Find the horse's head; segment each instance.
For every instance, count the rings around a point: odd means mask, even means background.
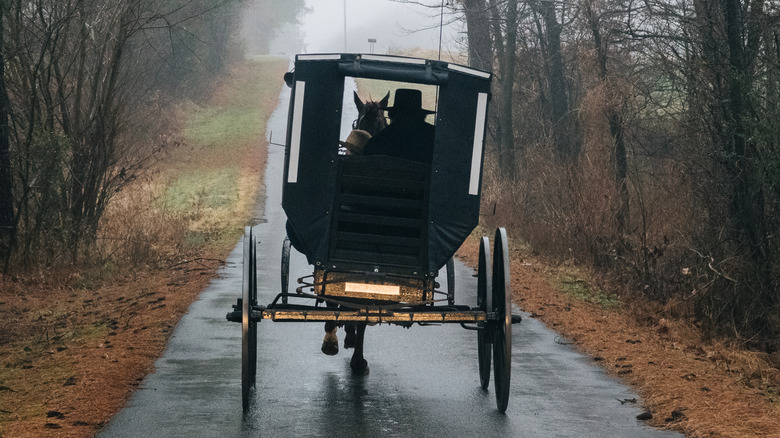
[[[353,125],[353,129],[359,129],[367,131],[372,135],[385,128],[387,124],[384,114],[384,109],[388,104],[390,93],[388,92],[386,96],[379,101],[373,101],[369,100],[364,102],[360,99],[356,92],[353,92],[355,104],[358,111],[358,117]]]

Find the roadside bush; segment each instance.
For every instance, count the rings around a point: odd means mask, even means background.
[[[162,207],[149,186],[131,188],[117,196],[110,206],[103,218],[97,248],[98,256],[104,266],[108,262],[119,267],[119,271],[131,270],[140,267],[155,269],[164,268],[182,256],[186,249],[183,244],[188,228],[188,223],[180,214]]]
[[[657,302],[666,316],[694,319],[708,337],[730,339],[757,349],[777,350],[780,331],[778,306],[761,298],[767,293],[756,288],[777,289],[778,284],[767,284],[766,278],[780,279],[777,261],[771,260],[769,277],[762,273],[749,247],[735,235],[736,224],[729,204],[734,188],[717,163],[707,159],[700,147],[704,141],[679,126],[651,118],[630,125],[629,136],[635,139],[630,148],[629,190],[631,195],[630,220],[626,229],[621,232],[615,219],[619,204],[611,146],[602,116],[582,108],[580,122],[585,140],[581,154],[575,163],[563,163],[552,154],[544,139],[525,144],[513,172],[499,170],[495,148],[488,148],[483,193],[483,221],[487,227],[510,226],[513,238],[522,240],[537,254],[549,259],[593,268],[597,281],[614,292],[620,292],[625,300],[648,299]],[[768,214],[767,227],[777,231],[777,220]],[[774,212],[776,203],[768,203],[768,211]],[[774,202],[773,193],[764,199]]]

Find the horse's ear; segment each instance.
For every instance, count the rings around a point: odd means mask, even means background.
[[[390,92],[388,91],[385,97],[382,98],[379,103],[381,108],[387,108],[389,102]]]
[[[358,111],[362,111],[364,104],[361,100],[358,95],[355,91],[353,91],[354,101]]]

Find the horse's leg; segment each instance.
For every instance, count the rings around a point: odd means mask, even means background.
[[[359,374],[367,374],[369,370],[367,362],[363,356],[364,337],[366,326],[365,322],[360,324],[356,324],[355,350],[351,359],[350,365],[354,373]]]
[[[356,343],[356,327],[354,323],[349,323],[344,325],[345,330],[346,334],[344,342],[344,349],[354,348]]]
[[[338,326],[335,321],[327,321],[325,324],[325,335],[322,343],[321,350],[324,354],[329,355],[334,355],[338,354],[339,349],[338,344],[337,332]],[[328,307],[337,307],[337,305],[332,305],[328,304]]]

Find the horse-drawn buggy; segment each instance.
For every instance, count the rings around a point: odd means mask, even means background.
[[[242,323],[242,405],[247,409],[256,373],[258,323],[262,320],[326,323],[326,332],[342,325],[349,329],[344,345],[355,349],[351,364],[355,372],[367,371],[367,362],[363,357],[363,335],[366,325],[387,323],[405,326],[456,323],[477,333],[480,386],[487,390],[492,358],[497,405],[501,413],[507,409],[511,366],[511,324],[520,320],[511,314],[508,240],[504,228],[496,230],[492,258],[489,239],[483,236],[480,243],[475,306],[456,304],[452,256],[478,224],[487,111],[490,95],[491,73],[441,61],[380,55],[324,54],[296,56],[294,70],[284,76],[292,90],[287,127],[282,204],[288,219],[286,239],[282,249],[281,291],[267,306],[257,301],[256,240],[249,226],[244,237],[243,294],[226,319]],[[355,100],[361,111],[346,142],[341,131],[346,105],[344,96],[345,78],[380,81],[380,86],[387,86],[388,95],[379,105],[379,116],[367,114],[372,106]],[[307,257],[313,274],[298,279],[299,287],[289,291],[290,243]],[[442,291],[436,276],[446,267],[447,289]],[[391,123],[385,127],[384,109]],[[387,102],[392,90],[395,101]],[[435,110],[422,109],[431,104]],[[364,141],[356,146],[354,138]]]

